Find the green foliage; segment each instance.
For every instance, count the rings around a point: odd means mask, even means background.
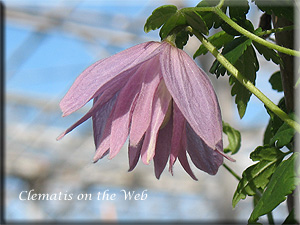
[[[265,160],[267,161],[271,161],[282,158],[285,156],[285,153],[282,152],[276,148],[275,148],[271,146],[265,145],[267,146],[260,146],[255,149],[250,155],[250,157],[252,160],[253,161],[261,161]]]
[[[221,31],[209,37],[208,40],[210,42],[218,49],[219,49],[225,45],[229,42],[233,40],[234,37],[233,36],[228,34],[224,31]],[[205,45],[201,45],[195,53],[193,57],[195,58],[203,54],[204,55],[209,51],[203,46]]]
[[[247,38],[242,36],[234,39],[234,40],[226,44],[222,51],[222,53],[227,60],[232,64],[248,79],[255,84],[256,75],[256,71],[258,71],[259,67],[255,52],[252,46],[251,47],[252,41]],[[230,85],[232,85],[232,89],[231,92],[232,96],[236,96],[235,99],[240,117],[241,119],[244,115],[246,110],[247,104],[250,99],[252,93],[245,88],[239,81],[237,81],[235,77],[231,76],[229,80]],[[210,72],[216,74],[217,78],[218,77],[225,74],[226,70],[225,68],[219,61],[215,60],[211,68],[210,67]]]
[[[252,41],[249,39],[245,37],[238,37],[233,40],[225,45],[222,51],[222,53],[227,60],[232,64],[235,65],[235,64],[239,58],[243,55],[247,48],[251,45]],[[210,68],[210,72],[216,74],[217,77],[221,76],[219,75],[224,75],[226,71],[225,67],[217,60],[216,59],[213,63],[212,67]]]
[[[259,68],[258,62],[254,51],[252,46],[249,46],[244,53],[237,61],[234,65],[244,76],[254,84],[255,84],[256,74],[256,72]],[[229,81],[232,86],[231,94],[232,96],[236,96],[235,98],[235,102],[237,105],[238,110],[240,118],[244,116],[248,102],[250,99],[252,93],[244,87],[241,83],[237,81],[235,77],[231,76],[229,80]]]
[[[155,9],[152,13],[152,14],[147,20],[144,27],[144,31],[147,33],[152,30],[155,30],[161,27],[171,16],[177,12],[177,7],[173,5],[165,5]]]
[[[176,38],[175,42],[177,47],[181,49],[184,49],[182,48],[186,45],[189,38],[189,34],[190,35],[187,31],[184,30],[176,34]]]
[[[250,22],[252,21],[246,20],[242,20],[238,21],[235,19],[232,20],[242,27],[252,32],[254,32],[254,28],[252,23]],[[228,33],[229,34],[235,36],[241,35],[240,33],[232,28],[226,23],[222,23],[221,25],[222,29]]]
[[[273,90],[277,90],[278,92],[282,92],[283,90],[282,84],[281,75],[280,71],[276,71],[278,72],[273,73],[270,78],[269,81],[271,85]]]
[[[267,108],[266,109],[270,117],[269,122],[265,131],[264,135],[264,139],[263,141],[264,145],[268,144],[271,145],[271,140],[274,136],[283,123],[284,122],[271,111]],[[279,102],[278,105],[278,107],[284,111],[286,111],[285,106],[285,102],[283,97]]]
[[[240,148],[241,144],[241,135],[239,131],[233,128],[227,123],[223,122],[223,132],[227,135],[229,143],[227,147],[223,149],[225,153],[231,152],[231,154],[236,154]]]
[[[293,22],[294,20],[294,1],[292,0],[280,0],[282,1],[274,0],[267,0],[269,1],[263,0],[255,0],[255,4],[257,5],[259,9],[271,15],[273,14],[280,17],[285,18]]]
[[[284,67],[283,62],[278,53],[279,49],[273,45],[274,49],[270,48],[270,44],[262,42],[259,43],[244,32],[229,21],[233,21],[256,36],[262,36],[262,28],[255,28],[251,21],[246,18],[249,11],[249,0],[225,0],[221,8],[216,8],[221,0],[202,0],[195,8],[178,9],[174,6],[168,5],[157,8],[148,19],[145,25],[145,33],[161,27],[160,36],[163,41],[168,35],[176,35],[175,43],[177,47],[182,49],[186,44],[192,31],[198,38],[197,33],[206,35],[208,40],[216,49],[220,50],[222,54],[243,76],[246,80],[252,82],[255,86],[256,73],[259,69],[259,63],[257,59],[256,52],[263,56],[265,60]],[[298,155],[294,152],[288,160],[283,159],[293,152],[294,139],[295,131],[278,117],[276,111],[272,111],[266,107],[266,110],[270,117],[269,122],[264,133],[263,146],[258,146],[249,156],[256,163],[245,169],[239,182],[232,201],[233,208],[240,200],[250,196],[254,196],[255,207],[248,222],[255,223],[260,216],[271,212],[279,204],[286,199],[287,195],[294,189],[299,180],[293,170],[294,161]],[[233,76],[219,61],[215,60],[210,69],[211,73],[215,74],[218,79],[220,75],[228,74],[231,87],[231,94],[235,99],[240,118],[244,116],[252,93]],[[269,0],[266,5],[266,0],[252,0],[261,11],[293,21],[294,16],[292,0]],[[224,149],[225,153],[237,154],[241,146],[241,136],[239,131],[233,128],[228,124],[223,122],[223,133],[227,136],[229,144]],[[282,92],[283,88],[279,70],[270,76],[269,82],[275,91]],[[194,58],[205,54],[209,51],[202,44],[194,54]],[[282,111],[286,112],[284,98],[277,104]],[[293,214],[289,214],[285,223],[293,221]],[[213,29],[220,29],[212,35],[208,36]],[[229,15],[230,19],[225,16],[220,12]],[[285,152],[286,148],[282,147],[286,147],[291,151]],[[300,83],[299,78],[296,86]],[[201,7],[211,7],[205,9]]]
[[[223,22],[219,17],[214,14],[216,13],[210,12],[199,12],[199,13],[207,26],[208,29],[215,28],[219,28]],[[200,2],[196,7],[209,7],[216,6],[219,2],[219,0],[204,0]]]
[[[206,35],[208,35],[209,32],[207,26],[205,22],[199,13],[198,13],[194,10],[184,11],[184,15],[187,21],[187,25],[188,24],[194,29]]]
[[[274,144],[276,147],[280,148],[284,146],[287,146],[291,141],[294,136],[295,132],[293,128],[291,128],[288,124],[284,123],[283,123],[277,131],[274,136],[270,141],[270,144]]]
[[[229,6],[229,14],[231,19],[235,19],[239,21],[246,20],[246,15],[248,12],[250,7],[249,6],[248,0],[227,0],[226,2],[225,0],[225,5]]]
[[[173,29],[179,26],[183,26],[186,25],[186,19],[184,15],[181,11],[177,11],[177,12],[170,16],[170,17],[167,21],[162,27],[160,31],[160,36],[162,40],[166,38],[170,33]]]
[[[258,202],[255,207],[248,221],[250,223],[256,222],[260,216],[264,215],[270,212],[278,206],[282,202],[285,200],[287,195],[291,194],[294,189],[295,189],[297,184],[299,184],[300,179],[299,178],[299,167],[295,172],[295,163],[298,157],[298,153],[294,153],[290,158],[282,162],[275,171],[269,183],[267,188]]]
[[[266,146],[259,146],[251,155],[253,161],[259,160],[259,162],[247,168],[242,174],[242,178],[238,184],[237,188],[234,194],[232,202],[234,208],[241,199],[245,199],[247,195],[251,196],[255,195],[265,188],[269,182],[270,178],[285,155],[283,152],[274,147]]]
[[[253,44],[260,54],[264,56],[264,58],[268,61],[270,61],[270,59],[276,64],[282,64],[282,61],[280,57],[273,49],[267,48],[267,47],[256,42],[253,42]]]
[[[253,25],[250,21],[246,19],[246,14],[248,13],[249,9],[249,5],[248,0],[226,0],[224,4],[224,9],[228,8],[229,10],[229,15],[231,19],[242,27],[252,32],[254,31],[254,29]],[[227,33],[231,35],[236,36],[240,35],[241,34],[226,23],[224,21],[221,25],[222,29]]]

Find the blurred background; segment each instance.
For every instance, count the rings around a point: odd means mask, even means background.
[[[87,121],[65,137],[60,141],[56,141],[56,137],[80,118],[89,110],[90,104],[69,116],[62,119],[59,103],[77,76],[87,67],[97,60],[107,57],[134,45],[151,40],[159,41],[159,36],[156,30],[145,35],[143,28],[146,20],[155,8],[165,4],[172,4],[182,7],[194,6],[199,2],[192,0],[181,1],[161,0],[129,0],[125,1],[117,0],[67,0],[36,1],[26,0],[2,1],[5,7],[5,148],[5,218],[7,222],[19,222],[42,221],[62,222],[141,221],[197,221],[201,222],[234,221],[246,221],[251,213],[252,203],[250,198],[239,202],[236,208],[232,209],[231,200],[238,182],[222,166],[216,176],[210,176],[192,167],[199,181],[194,181],[185,173],[180,164],[176,161],[173,176],[165,169],[159,181],[154,177],[153,163],[147,166],[139,162],[137,166],[132,172],[128,172],[128,161],[126,147],[112,161],[105,158],[93,165],[92,160],[95,149],[93,140],[91,120]],[[249,158],[249,154],[257,146],[262,144],[263,132],[269,120],[262,103],[252,96],[245,117],[240,120],[231,94],[227,76],[217,79],[209,74],[218,95],[222,110],[223,120],[242,132],[242,147],[238,154],[233,156],[235,163],[224,160],[240,177],[243,170],[253,163]],[[263,59],[257,77],[257,86],[276,103],[283,95],[272,90],[268,82],[269,76],[279,68]],[[20,192],[34,189],[33,193],[64,194],[73,194],[73,200],[19,200]],[[140,192],[147,190],[147,199],[143,201],[124,200],[121,190]],[[197,62],[205,71],[209,70],[213,58],[208,54],[204,57],[198,57]],[[200,44],[198,40],[191,38],[184,50],[191,55],[196,51]],[[97,193],[106,191],[118,195],[114,201],[96,199]],[[261,13],[255,6],[247,16],[257,27]],[[287,210],[284,204],[277,209],[274,214],[275,220],[282,221],[287,215]],[[92,200],[77,200],[76,196],[81,193],[92,194]],[[225,147],[227,142],[225,135],[224,140]]]

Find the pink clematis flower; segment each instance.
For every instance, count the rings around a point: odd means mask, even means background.
[[[129,171],[134,170],[139,158],[147,165],[153,158],[156,178],[159,178],[169,159],[169,170],[173,175],[173,166],[177,158],[185,170],[193,179],[197,180],[190,167],[187,157],[187,152],[196,167],[212,175],[216,174],[223,161],[223,156],[228,157],[223,153],[222,134],[222,123],[221,114],[217,98],[212,86],[207,76],[184,51],[177,48],[165,40],[164,42],[148,42],[137,45],[108,58],[98,61],[86,69],[76,80],[60,103],[61,108],[64,116],[69,115],[83,106],[93,98],[93,107],[78,121],[57,138],[59,139],[92,116],[96,153],[94,157],[94,163],[109,153],[109,160],[117,155],[129,136],[128,154],[129,162]]]

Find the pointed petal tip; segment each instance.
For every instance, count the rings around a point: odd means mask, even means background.
[[[56,141],[58,141],[62,139],[66,134],[66,132],[64,132],[60,134],[56,139]]]
[[[116,156],[114,155],[109,155],[108,159],[111,160]]]
[[[95,163],[100,159],[98,157],[94,157],[92,160],[93,163]]]
[[[236,160],[232,158],[223,152],[217,149],[216,150],[217,152],[228,160],[232,162],[236,162]]]
[[[155,174],[155,176],[157,179],[158,181],[160,178],[161,174],[157,175],[159,174]]]
[[[70,114],[64,113],[63,113],[61,117],[65,117],[69,115]]]

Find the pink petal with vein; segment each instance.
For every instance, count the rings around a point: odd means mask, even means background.
[[[114,97],[109,100],[106,104],[93,114],[92,118],[93,122],[93,128],[94,140],[96,148],[96,149],[99,147],[101,139],[109,117],[112,111],[116,101],[118,94],[117,92]],[[100,98],[94,98],[94,106],[92,107],[99,105],[102,96],[98,97]]]
[[[198,180],[192,171],[189,164],[186,153],[185,151],[180,151],[178,157],[179,160],[181,164],[184,169],[193,179],[197,181]]]
[[[173,126],[173,120],[174,119],[170,118],[165,127],[159,130],[156,146],[154,158],[153,159],[154,163],[155,175],[157,179],[159,179],[161,174],[163,171],[167,163],[170,154],[171,148],[171,142]]]
[[[191,159],[195,166],[201,170],[206,172],[211,175],[215,175],[217,172],[219,167],[222,165],[223,161],[223,156],[219,154],[219,152],[209,147],[194,131],[191,126],[187,123],[186,125],[187,145],[187,150],[191,158]],[[220,140],[217,144],[219,148],[223,147],[221,146],[222,142]]]
[[[60,106],[65,116],[70,114],[80,108],[84,105],[90,100],[94,97],[100,94],[99,89],[108,82],[114,78],[118,78],[118,75],[140,64],[153,57],[159,53],[159,48],[161,44],[157,42],[147,42],[135,46],[121,52],[117,54],[107,58],[99,61],[93,64],[81,73],[79,77],[75,81],[69,90],[60,103]]]
[[[128,136],[129,130],[130,121],[133,109],[135,105],[136,99],[140,90],[142,81],[143,81],[145,74],[144,70],[143,72],[144,67],[140,67],[130,78],[126,85],[122,89],[117,100],[116,107],[113,115],[110,139],[110,152],[109,159],[113,158],[120,150],[124,144]]]
[[[141,149],[143,144],[144,136],[143,136],[139,143],[137,145],[133,146],[129,142],[128,151],[129,167],[129,168],[128,172],[132,171],[135,167],[136,166],[140,156]]]
[[[101,121],[101,114],[97,113],[92,117],[93,121],[93,126],[95,134],[94,135],[96,146],[97,147],[95,155],[93,159],[94,163],[95,162],[101,158],[105,155],[106,155],[109,150],[110,146],[110,138],[112,121],[114,112],[116,108],[114,103],[112,110],[111,111],[111,112],[106,120],[105,128],[103,130],[103,124],[99,123],[96,122]]]
[[[155,63],[155,58],[148,61],[147,65],[143,65],[144,70],[146,74],[145,75],[145,79],[139,94],[134,111],[132,117],[130,131],[130,142],[132,146],[137,145],[145,133],[149,126],[151,121],[152,111],[152,105],[154,94],[158,86],[161,79],[158,73],[157,66]]]
[[[116,91],[114,88],[114,86],[111,87],[113,88],[110,88],[104,91],[104,93],[99,97],[95,97],[93,103],[93,107],[79,120],[70,127],[57,138],[57,140],[59,140],[78,126],[94,115],[99,111],[100,114],[103,113],[108,110],[107,107],[109,107],[105,104],[111,105],[112,104],[107,102],[110,102],[112,98],[113,100],[114,95],[116,95]]]
[[[152,109],[152,119],[150,125],[145,134],[145,139],[142,147],[141,154],[142,160],[144,164],[149,164],[149,161],[153,158],[155,153],[155,149],[158,132],[159,129],[163,121],[167,111],[171,98],[171,96],[167,89],[164,82],[163,79],[160,83],[154,96],[153,104]]]
[[[172,167],[175,162],[179,152],[181,151],[185,151],[186,147],[183,143],[184,143],[183,136],[183,132],[185,132],[185,125],[186,121],[184,117],[180,111],[176,103],[174,101],[173,104],[173,130],[171,142],[171,150],[169,164],[169,169],[172,174]]]
[[[168,44],[164,52],[162,52],[161,58],[162,72],[166,85],[178,107],[194,130],[211,148],[215,148],[217,142],[222,139],[222,124],[220,108],[213,88],[207,76],[184,51],[176,48],[169,44]]]

